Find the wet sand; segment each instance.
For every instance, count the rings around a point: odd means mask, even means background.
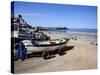
[[[60,56],[57,54],[53,55],[56,56],[47,60],[45,60],[41,57],[38,57],[34,56],[36,57],[27,58],[26,60],[22,61],[18,60],[14,62],[14,68],[15,66],[14,72],[17,73],[31,73],[46,72],[64,71],[75,70],[80,70],[95,69],[97,68],[97,38],[96,34],[89,34],[91,35],[84,34],[84,35],[72,33],[67,34],[64,32],[44,32],[50,36],[53,36],[50,38],[62,38],[60,37],[68,38],[70,39],[66,45],[65,52],[65,54],[61,56]]]

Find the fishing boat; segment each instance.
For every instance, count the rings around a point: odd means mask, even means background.
[[[12,39],[10,40],[15,41],[11,43],[14,45],[14,49],[13,48],[13,45],[12,47],[12,51],[13,49],[14,51],[14,55],[18,56],[16,57],[23,60],[24,58],[25,60],[25,58],[28,53],[41,52],[42,52],[42,55],[44,59],[48,59],[50,57],[50,53],[49,52],[51,51],[58,50],[58,51],[60,55],[62,54],[62,50],[65,46],[67,41],[64,39],[63,38],[59,39],[51,39],[51,37],[45,34],[43,33],[45,32],[39,31],[39,28],[37,27],[33,27],[27,24],[24,20],[20,14],[18,17],[19,18],[12,18],[11,25],[11,31]]]
[[[61,55],[63,51],[62,50],[66,45],[67,40],[65,39],[54,39],[52,40],[39,41],[33,40],[24,40],[20,42],[22,42],[24,46],[27,51],[26,50],[27,53],[26,54],[37,52],[42,52],[42,56],[45,60],[46,59],[50,58],[50,53],[48,52],[58,50],[59,54],[60,55]],[[23,48],[22,50],[24,50]]]

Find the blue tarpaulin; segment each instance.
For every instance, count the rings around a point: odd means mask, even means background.
[[[22,43],[24,42],[20,42],[19,45],[16,55],[18,59],[24,60],[26,55],[27,50],[26,49],[24,44]]]

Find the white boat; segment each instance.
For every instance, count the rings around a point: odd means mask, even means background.
[[[33,39],[33,41],[29,40],[24,40],[22,41],[25,46],[26,50],[27,48],[27,53],[39,52],[43,52],[42,55],[44,59],[46,59],[50,57],[49,51],[59,50],[58,51],[60,55],[62,53],[62,49],[66,46],[66,40],[64,39],[55,39],[55,40],[41,41],[35,41],[35,43]]]

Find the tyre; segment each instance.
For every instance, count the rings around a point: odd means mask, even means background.
[[[59,49],[58,53],[60,56],[64,54],[64,51],[61,49]]]
[[[45,59],[49,59],[50,58],[50,54],[47,52],[43,52],[42,56],[44,60]]]

